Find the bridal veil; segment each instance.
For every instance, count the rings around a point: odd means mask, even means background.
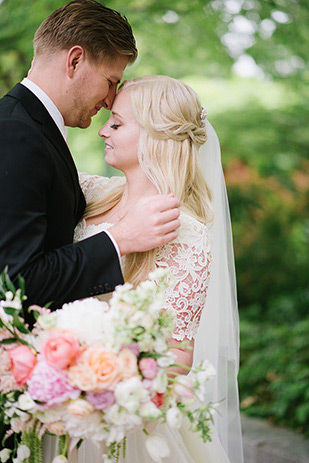
[[[200,149],[199,155],[202,169],[213,197],[214,221],[210,229],[213,245],[212,249],[213,253],[212,273],[205,306],[201,320],[195,345],[194,360],[198,361],[207,358],[213,365],[217,372],[214,382],[209,386],[206,395],[206,402],[212,401],[218,403],[218,411],[215,415],[214,421],[219,437],[231,463],[243,463],[243,456],[237,378],[239,363],[239,326],[236,287],[236,282],[233,247],[231,224],[227,194],[221,161],[221,153],[219,141],[216,132],[206,119],[205,123],[208,140]]]

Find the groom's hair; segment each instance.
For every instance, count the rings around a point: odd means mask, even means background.
[[[90,60],[97,62],[103,61],[107,62],[111,62],[120,55],[128,56],[128,63],[133,63],[137,56],[137,51],[132,29],[125,16],[116,11],[105,6],[97,0],[74,0],[58,9],[45,19],[36,32],[34,38],[34,56],[37,57],[63,50],[67,50],[76,45],[83,47]]]

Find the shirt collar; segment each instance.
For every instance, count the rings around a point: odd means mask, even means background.
[[[44,106],[54,121],[62,135],[65,141],[67,142],[67,135],[63,117],[58,108],[45,92],[37,85],[28,78],[24,78],[21,82],[21,84],[28,88],[41,102]]]

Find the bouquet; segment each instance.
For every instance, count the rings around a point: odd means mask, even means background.
[[[53,312],[46,308],[32,305],[29,309],[37,320],[31,332],[23,317],[22,303],[25,298],[23,281],[20,277],[20,288],[15,290],[6,272],[1,275],[0,292],[3,299],[0,303],[0,402],[2,421],[11,428],[3,439],[3,447],[9,434],[20,434],[20,438],[13,451],[5,448],[0,452],[0,461],[40,463],[42,459],[42,436],[47,433],[59,436],[58,461],[67,461],[69,447],[79,446],[83,439],[90,439],[95,443],[105,442],[105,462],[119,461],[120,452],[125,453],[125,438],[133,431],[140,430],[147,434],[146,447],[153,458],[168,456],[169,449],[159,436],[149,433],[149,425],[166,422],[173,428],[179,428],[185,415],[189,418],[193,430],[198,432],[205,441],[210,440],[210,427],[213,409],[212,404],[194,409],[196,399],[203,400],[204,384],[214,373],[212,366],[206,361],[192,369],[189,376],[178,374],[171,369],[177,365],[169,343],[175,326],[174,310],[161,310],[166,288],[173,284],[168,270],[159,269],[149,275],[149,280],[142,283],[135,289],[129,284],[118,286],[108,304],[93,298],[72,302]]]

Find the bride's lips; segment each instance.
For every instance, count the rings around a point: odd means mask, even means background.
[[[104,151],[111,150],[113,149],[113,147],[107,143],[105,142],[106,147]]]

